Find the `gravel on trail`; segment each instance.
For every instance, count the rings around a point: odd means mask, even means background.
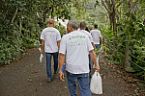
[[[0,96],[69,96],[68,91],[67,85],[67,81],[66,80],[63,82],[59,80],[58,75],[54,76],[54,80],[52,82],[48,82],[47,79],[45,67],[45,59],[44,59],[42,64],[39,63],[39,57],[40,55],[38,50],[36,49],[31,49],[27,51],[27,52],[21,59],[13,62],[11,64],[0,67]],[[118,68],[110,66],[110,65],[106,63],[102,56],[101,61],[100,59],[101,70],[101,74],[103,81],[103,94],[101,95],[92,95],[95,96],[145,96],[145,94],[143,93],[138,92],[139,90],[137,83],[138,82],[136,79],[132,79],[133,78],[131,77],[127,77],[126,75],[122,75],[122,72],[118,70]],[[128,82],[128,79],[123,79],[126,78],[131,78],[131,79],[130,81],[135,81],[133,82]]]

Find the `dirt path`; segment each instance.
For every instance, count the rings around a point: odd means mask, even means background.
[[[53,82],[49,83],[46,80],[45,64],[39,64],[39,54],[38,50],[34,49],[32,49],[28,51],[28,52],[21,60],[13,62],[12,64],[5,66],[0,68],[0,96],[68,96],[68,91],[66,82],[63,82],[59,81],[58,77],[55,78]],[[145,96],[144,94],[132,95],[135,94],[137,87],[136,83],[134,84],[127,83],[121,76],[119,72],[117,73],[114,69],[113,67],[109,67],[105,62],[101,61],[102,70],[101,75],[102,73],[104,94],[100,96]],[[97,95],[92,95],[95,96],[99,96]]]

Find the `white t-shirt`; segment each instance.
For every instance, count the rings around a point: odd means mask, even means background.
[[[58,52],[57,40],[58,41],[62,40],[61,39],[61,36],[59,31],[55,28],[51,27],[48,27],[44,29],[41,34],[40,39],[44,40],[45,44],[45,52],[48,53],[53,53]]]
[[[92,44],[94,42],[92,36],[88,31],[84,30],[79,30],[88,36]]]
[[[72,32],[63,36],[62,40],[61,40],[59,53],[61,53],[66,55],[66,70],[71,73],[74,74],[78,74],[89,73],[89,60],[88,56],[89,52],[90,51],[94,49],[88,37],[88,36],[83,33],[79,31],[76,31]]]
[[[100,38],[102,38],[102,36],[100,30],[96,29],[92,30],[90,32],[92,36],[94,43],[95,44],[100,44]]]

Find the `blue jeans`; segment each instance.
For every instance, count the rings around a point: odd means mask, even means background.
[[[95,44],[95,46],[98,50],[101,46],[100,44]]]
[[[76,90],[77,82],[77,80],[79,85],[80,91],[80,96],[93,96],[91,94],[89,82],[90,82],[89,77],[89,73],[79,74],[71,74],[73,73],[66,72],[67,76],[68,85],[70,96],[77,96],[77,94]]]
[[[58,52],[54,53],[46,53],[46,69],[48,78],[52,79],[52,75],[51,64],[51,59],[53,55],[54,65],[54,73],[56,73],[58,68]]]

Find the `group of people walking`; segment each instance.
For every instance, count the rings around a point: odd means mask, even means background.
[[[55,27],[55,22],[53,19],[49,19],[47,23],[48,25],[48,27],[44,29],[43,30],[40,37],[41,41],[41,53],[45,53],[46,57],[46,69],[47,73],[48,81],[52,81],[53,79],[52,71],[51,66],[51,59],[53,56],[54,64],[54,74],[57,74],[58,71],[60,80],[64,80],[64,75],[65,73],[67,79],[70,96],[77,96],[76,87],[78,82],[80,90],[80,96],[91,96],[90,85],[90,78],[89,73],[91,69],[92,64],[94,64],[96,72],[100,70],[100,68],[99,64],[96,63],[96,54],[94,50],[95,48],[99,48],[101,43],[101,37],[102,39],[101,32],[96,28],[99,26],[95,25],[94,24],[94,29],[89,32],[85,30],[86,28],[86,23],[81,21],[79,25],[78,22],[72,20],[68,21],[67,26],[67,33],[63,35],[62,39],[60,33]],[[65,72],[62,70],[65,65]]]

